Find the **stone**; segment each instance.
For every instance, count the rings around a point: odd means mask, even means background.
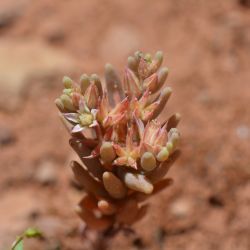
[[[239,4],[245,7],[250,7],[250,0],[238,0]]]
[[[23,11],[27,5],[29,1],[30,0],[21,0],[17,2],[18,1],[12,0],[1,0],[0,5],[0,29],[9,27],[11,25],[18,20],[18,18],[22,15]]]
[[[50,19],[51,20],[46,20],[42,23],[41,24],[41,35],[50,43],[60,43],[64,41],[66,37],[66,33],[64,29],[63,25],[55,20],[54,21]]]
[[[16,138],[15,137],[12,131],[7,127],[0,125],[0,147],[9,145],[10,144],[14,142]]]
[[[65,74],[74,68],[74,59],[62,51],[51,47],[41,42],[34,40],[16,40],[1,39],[0,44],[0,110],[14,111],[22,106],[22,102],[27,94],[30,84],[33,84],[38,81],[43,82],[48,85],[48,81],[46,79]]]
[[[250,128],[244,124],[240,125],[236,128],[236,134],[239,139],[246,140],[250,137]]]
[[[39,165],[34,177],[34,179],[38,182],[43,185],[53,185],[56,183],[57,179],[57,173],[55,164],[53,162],[46,160],[48,161],[45,161],[40,164]]]
[[[193,206],[191,201],[187,199],[183,198],[180,198],[172,203],[170,208],[170,212],[175,216],[178,218],[185,218],[191,215],[191,214],[193,210]]]

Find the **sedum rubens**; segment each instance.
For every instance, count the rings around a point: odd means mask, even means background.
[[[85,74],[81,76],[79,84],[67,77],[63,78],[64,89],[62,94],[55,102],[60,112],[60,116],[71,135],[70,144],[82,161],[82,166],[74,160],[71,164],[75,179],[86,189],[86,194],[75,209],[79,215],[86,223],[89,228],[101,230],[112,228],[120,228],[134,223],[141,219],[146,213],[148,206],[145,202],[150,197],[172,184],[172,179],[165,178],[169,169],[179,155],[180,151],[176,150],[179,139],[179,133],[177,127],[181,116],[177,113],[160,123],[157,118],[164,108],[172,92],[171,87],[163,87],[168,74],[168,68],[160,68],[163,60],[162,52],[157,52],[153,58],[148,54],[138,52],[129,57],[122,82],[116,72],[109,63],[105,68],[105,86],[96,74],[89,76]]]

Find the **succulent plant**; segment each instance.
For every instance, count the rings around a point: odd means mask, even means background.
[[[76,83],[68,77],[63,78],[64,89],[61,96],[54,101],[60,112],[60,116],[71,136],[69,143],[81,159],[82,165],[74,160],[71,164],[75,179],[85,188],[85,194],[75,210],[85,222],[89,228],[100,230],[111,228],[118,228],[131,225],[141,219],[148,211],[147,199],[172,184],[172,179],[164,177],[181,152],[176,150],[180,136],[177,127],[181,116],[177,113],[160,123],[157,118],[164,108],[172,92],[171,87],[163,87],[168,74],[168,68],[160,68],[163,60],[163,54],[159,50],[153,58],[150,54],[138,52],[128,58],[122,82],[111,64],[105,65],[105,86],[96,74],[89,76],[85,74],[81,76],[80,82]]]

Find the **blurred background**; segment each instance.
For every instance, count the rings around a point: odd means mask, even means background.
[[[174,91],[165,112],[166,116],[179,111],[182,115],[180,129],[182,136],[181,148],[184,153],[169,173],[176,180],[173,186],[150,200],[150,213],[133,228],[137,231],[137,236],[118,234],[108,244],[108,249],[182,249],[245,250],[250,249],[250,156],[250,107],[250,0],[209,1],[203,0],[154,1],[144,0],[137,1],[131,0],[124,1],[106,0],[100,1],[52,0],[0,0],[0,198],[0,250],[7,250],[17,235],[30,226],[36,226],[44,232],[46,238],[42,241],[32,240],[26,242],[26,249],[50,250],[61,249],[91,249],[79,234],[80,220],[74,212],[74,207],[84,192],[72,183],[72,176],[68,163],[74,156],[68,144],[69,136],[58,118],[54,100],[61,92],[62,86],[61,79],[65,74],[77,81],[82,73],[96,73],[103,77],[104,63],[110,62],[122,73],[127,56],[139,49],[153,54],[158,50],[162,50],[165,56],[164,65],[170,68],[170,73],[167,83]]]

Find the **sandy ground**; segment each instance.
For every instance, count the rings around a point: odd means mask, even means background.
[[[177,111],[181,113],[183,118],[180,126],[182,137],[181,148],[184,153],[170,172],[175,181],[172,187],[150,200],[150,209],[148,215],[134,227],[136,234],[118,234],[114,238],[105,240],[107,249],[132,249],[245,250],[250,249],[250,160],[249,156],[250,144],[250,114],[249,110],[250,94],[250,14],[249,1],[204,1],[187,0],[171,1],[109,1],[45,0],[41,1],[21,0],[0,0],[0,9],[0,57],[0,99],[6,98],[0,106],[0,198],[0,250],[6,250],[17,235],[30,226],[38,226],[44,233],[44,240],[27,240],[25,249],[49,250],[62,249],[101,249],[101,246],[90,246],[90,242],[82,237],[80,219],[74,214],[74,206],[84,192],[74,185],[68,162],[74,157],[68,144],[68,136],[57,116],[53,101],[61,92],[61,78],[65,73],[77,80],[82,72],[103,74],[103,67],[106,62],[113,63],[121,73],[127,56],[138,49],[152,53],[161,49],[165,54],[164,64],[169,67],[171,73],[166,83],[175,90],[164,116]],[[8,90],[12,86],[20,91]],[[40,59],[46,54],[45,60]],[[8,99],[5,90],[9,95]]]

